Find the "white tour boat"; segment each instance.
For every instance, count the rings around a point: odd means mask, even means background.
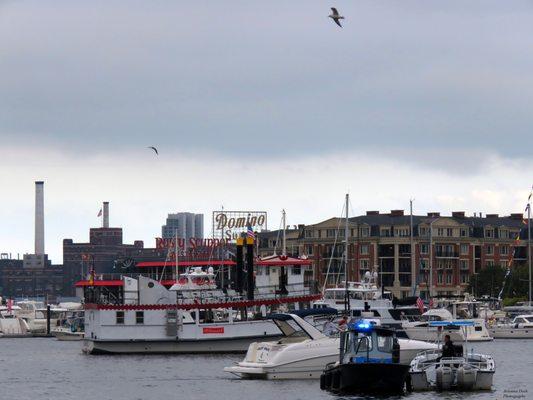
[[[273,316],[273,320],[284,335],[279,341],[252,343],[249,347],[245,359],[234,366],[224,368],[224,371],[237,375],[245,379],[319,379],[326,365],[339,359],[340,337],[327,337],[306,321],[294,314],[281,314],[277,316]],[[419,341],[404,339],[399,339],[400,347],[400,363],[408,365],[417,354],[424,350],[437,349],[438,345]]]
[[[243,299],[239,296],[231,296],[216,287],[212,267],[205,271],[197,266],[180,275],[177,281],[169,290],[157,281],[143,276],[137,278],[123,277],[123,302],[119,304],[108,304],[90,303],[85,305],[85,335],[82,348],[88,353],[207,353],[246,352],[250,343],[261,339],[271,340],[282,336],[281,330],[270,320],[266,319],[256,313],[252,319],[248,317],[252,310],[263,310],[263,317],[268,307],[272,309],[288,303],[309,302],[317,298],[316,295],[283,296],[269,295],[248,300]]]

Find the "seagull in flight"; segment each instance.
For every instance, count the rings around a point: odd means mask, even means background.
[[[155,147],[151,146],[148,147],[148,148],[153,150],[156,154],[157,155],[158,155],[158,151]]]
[[[342,28],[342,26],[339,20],[342,19],[344,19],[344,16],[341,16],[335,7],[331,7],[332,13],[333,14],[329,15],[329,18],[333,18],[332,19],[338,26]]]

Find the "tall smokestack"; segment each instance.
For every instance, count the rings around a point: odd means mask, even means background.
[[[35,254],[40,255],[44,254],[44,181],[36,181],[35,184]]]
[[[109,228],[109,202],[103,202],[103,228]]]

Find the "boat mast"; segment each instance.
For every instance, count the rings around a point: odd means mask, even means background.
[[[414,235],[413,230],[413,199],[410,199],[410,245],[411,265],[411,269],[412,291],[412,296],[416,296],[416,281],[417,283],[416,275],[417,277],[415,266],[415,256],[413,238]]]
[[[175,233],[175,278],[177,284],[179,274],[178,269],[178,231],[176,228]]]
[[[349,220],[348,222],[349,214],[349,194],[346,194],[346,202],[345,207],[346,211],[345,224],[345,235],[344,233],[345,241],[344,257],[345,269],[345,310],[348,315],[350,308],[349,300],[348,283],[348,245],[349,247],[348,235],[349,231],[348,226]]]
[[[531,306],[531,201],[530,203],[531,198],[531,194],[530,192],[527,202],[527,254],[529,269],[529,306]]]
[[[286,256],[286,213],[284,209],[282,211],[282,222],[283,226],[282,237],[282,256]]]

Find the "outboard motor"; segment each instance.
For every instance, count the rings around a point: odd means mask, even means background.
[[[456,372],[457,380],[457,387],[461,390],[472,390],[476,382],[477,375],[477,371],[469,365],[465,365],[458,368]]]
[[[453,372],[451,367],[443,366],[436,369],[436,381],[437,389],[441,391],[445,391],[450,390],[453,383]]]

